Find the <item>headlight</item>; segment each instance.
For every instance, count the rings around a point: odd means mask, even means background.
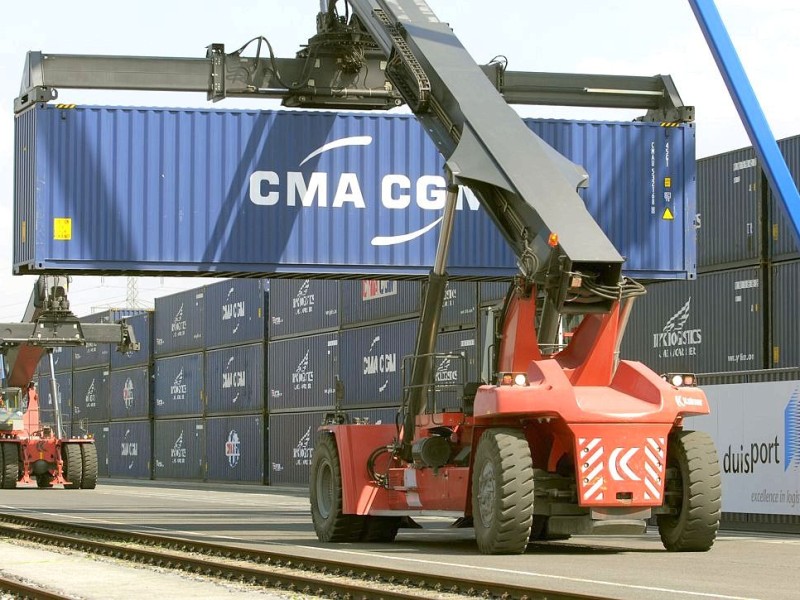
[[[674,374],[671,379],[671,383],[676,387],[679,387],[683,385],[684,380],[683,376],[679,374]]]
[[[691,373],[667,373],[661,375],[661,378],[676,387],[681,387],[696,386],[696,376]]]
[[[520,386],[528,385],[527,384],[527,378],[525,374],[519,374],[515,375],[514,380],[515,385]]]

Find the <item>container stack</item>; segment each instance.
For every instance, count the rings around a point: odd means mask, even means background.
[[[636,301],[621,350],[623,358],[637,359],[660,372],[720,373],[800,366],[800,343],[797,326],[792,325],[796,315],[796,291],[800,282],[800,256],[791,226],[783,208],[771,192],[752,148],[746,148],[699,160],[697,171],[698,214],[698,278],[693,281],[658,283],[648,286],[648,295]],[[800,181],[800,135],[778,142],[796,182]]]

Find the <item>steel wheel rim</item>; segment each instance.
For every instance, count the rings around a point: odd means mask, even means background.
[[[478,483],[478,505],[479,513],[482,523],[486,526],[490,526],[494,519],[494,509],[496,497],[496,489],[494,479],[494,469],[491,462],[487,462],[481,470]]]
[[[333,476],[331,466],[327,463],[323,463],[320,467],[319,474],[317,478],[316,488],[317,496],[317,508],[322,518],[328,518],[331,513],[331,509],[333,502]]]

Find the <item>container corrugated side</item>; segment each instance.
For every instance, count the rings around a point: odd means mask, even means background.
[[[309,481],[310,468],[317,439],[317,430],[323,421],[325,412],[306,412],[304,413],[295,413],[273,414],[269,415],[269,433],[268,437],[269,447],[268,459],[269,463],[269,485],[308,485]]]
[[[772,295],[771,299],[772,323],[772,354],[770,366],[780,368],[795,367],[800,366],[800,318],[798,314],[798,291],[800,291],[800,262],[794,261],[772,266]]]
[[[125,353],[121,353],[112,348],[110,362],[111,370],[130,368],[140,366],[147,366],[152,362],[153,352],[153,330],[154,314],[151,310],[139,314],[127,317],[123,320],[133,329],[136,340],[140,347],[138,351]]]
[[[210,110],[78,107],[67,112],[39,104],[17,118],[18,159],[23,147],[37,158],[23,162],[15,196],[14,267],[17,273],[59,272],[124,274],[134,271],[162,274],[270,275],[277,274],[342,276],[425,277],[433,263],[444,196],[443,160],[414,116],[292,111],[214,111]],[[584,166],[591,177],[591,188],[580,191],[591,213],[626,260],[626,274],[643,279],[683,279],[695,272],[694,128],[691,124],[667,129],[656,123],[528,120],[528,126],[568,158]],[[513,255],[498,230],[471,192],[461,195],[447,272],[460,278],[511,277],[518,271]]]
[[[57,392],[59,400],[59,406],[61,413],[62,426],[67,427],[73,420],[73,380],[71,371],[70,372],[56,373]],[[39,375],[37,390],[40,406],[40,421],[42,426],[47,425],[54,427],[56,422],[55,405],[51,384],[50,375]]]
[[[262,415],[246,415],[208,418],[205,422],[206,428],[205,451],[207,464],[206,479],[210,481],[224,481],[262,483],[264,479],[265,435],[265,423]]]
[[[94,444],[96,448],[98,460],[98,477],[109,477],[109,442],[110,430],[109,423],[89,423],[86,429],[86,433],[94,439]],[[83,435],[83,432],[73,428],[72,436]]]
[[[344,387],[343,407],[348,408],[363,406],[399,406],[403,398],[403,359],[414,354],[418,323],[416,319],[343,330],[340,335],[340,377]],[[410,362],[406,367],[410,369]]]
[[[477,320],[477,284],[473,282],[465,282],[447,281],[439,326],[441,330],[465,329],[475,328]]]
[[[268,411],[307,410],[334,407],[336,378],[339,372],[340,341],[338,332],[329,333],[277,340],[269,343],[268,354],[268,373],[267,384],[268,390],[267,407]]]
[[[86,420],[90,422],[107,422],[109,418],[109,368],[100,366],[87,369],[73,371],[72,375],[73,383],[73,420]]]
[[[117,353],[116,347],[109,344],[104,344],[86,343],[86,346],[78,346],[73,349],[73,368],[78,369],[100,366],[108,367],[110,363],[112,353]],[[108,324],[117,323],[122,319],[143,313],[143,311],[136,309],[112,309],[92,314],[80,318],[81,322],[92,323],[103,323]]]
[[[621,348],[621,358],[639,360],[657,372],[688,372],[699,373],[756,369],[764,368],[764,324],[763,285],[760,269],[753,267],[701,274],[696,281],[659,283],[648,286],[647,294],[635,301]]]
[[[249,414],[261,412],[265,409],[264,396],[264,374],[266,366],[265,346],[262,342],[243,346],[226,347],[206,352],[205,380],[206,414]]]
[[[480,371],[478,362],[479,352],[477,329],[471,329],[438,334],[435,350],[437,354],[447,354],[453,356],[438,357],[434,362],[434,387],[433,392],[429,399],[427,408],[428,412],[447,410],[461,410],[464,406],[463,397],[464,385],[471,382],[477,382]]]
[[[305,279],[301,280],[283,279],[275,279],[270,282],[269,331],[269,339],[276,339],[338,329],[340,322],[340,282],[336,280],[319,280]]]
[[[203,393],[204,379],[204,360],[202,352],[159,359],[154,360],[155,370],[153,393],[153,413],[156,419],[168,417],[189,416],[201,416],[204,409]]]
[[[152,475],[152,450],[153,436],[152,421],[147,420],[143,421],[135,421],[113,422],[109,423],[109,451],[108,468],[110,477],[150,479]]]
[[[71,371],[73,367],[73,348],[69,347],[58,347],[52,349],[52,353],[55,373]],[[50,364],[48,354],[44,353],[37,367],[37,372],[41,374],[48,374],[50,371]]]
[[[363,280],[343,280],[340,285],[341,293],[342,326],[345,327],[398,320],[418,316],[420,312],[423,286],[421,282],[415,281],[365,279]]]
[[[775,196],[770,188],[769,198],[772,217],[771,230],[771,253],[773,260],[782,261],[798,258],[799,253],[798,246],[793,227],[790,219],[781,203]],[[778,145],[783,155],[796,186],[800,187],[800,135],[784,139],[778,141]]]
[[[109,384],[110,420],[133,419],[139,420],[148,418],[152,415],[151,386],[150,368],[146,367],[137,367],[129,369],[117,370],[110,371]]]
[[[494,305],[503,302],[507,294],[511,284],[510,280],[505,282],[480,282],[478,291],[479,297],[478,301],[480,306]]]
[[[153,478],[170,480],[177,479],[199,480],[204,478],[205,427],[203,418],[192,418],[190,419],[176,419],[156,420],[153,424],[154,431],[153,440]]]
[[[232,279],[205,286],[205,347],[210,348],[264,341],[266,334],[266,322],[268,294],[268,281],[259,279]]]
[[[153,331],[153,356],[163,356],[203,349],[204,345],[205,318],[205,289],[202,287],[155,299],[155,317]]]
[[[698,267],[705,269],[758,264],[762,253],[762,223],[763,211],[761,173],[754,151],[749,147],[702,159],[697,161],[697,208],[699,215],[699,226],[697,234]]]

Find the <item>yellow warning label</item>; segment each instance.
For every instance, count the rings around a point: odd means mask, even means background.
[[[71,240],[72,235],[71,232],[71,218],[53,218],[53,240]]]
[[[671,188],[671,178],[669,177],[665,177],[664,180],[664,187],[667,188]]]
[[[664,220],[674,220],[674,216],[672,212],[671,212],[669,208],[666,208],[662,216],[663,221]]]
[[[21,243],[25,244],[27,240],[27,224],[25,219],[21,223],[21,232],[20,230]]]

